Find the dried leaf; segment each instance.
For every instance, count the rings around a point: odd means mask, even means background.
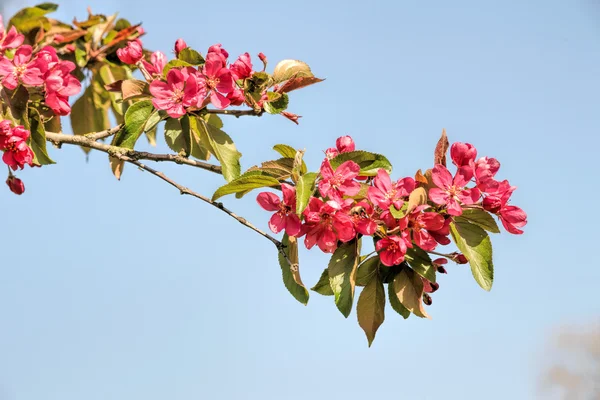
[[[446,154],[449,147],[449,142],[446,133],[445,129],[443,129],[442,134],[436,146],[434,154],[434,165],[439,164],[446,166]]]

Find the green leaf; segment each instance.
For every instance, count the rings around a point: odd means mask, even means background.
[[[2,105],[4,109],[4,117],[13,121],[17,125],[23,125],[24,121],[27,117],[27,112],[29,97],[28,90],[23,85],[19,85],[16,89],[12,90],[5,88],[1,90]]]
[[[231,138],[226,133],[215,127],[207,123],[202,119],[198,117],[198,128],[200,136],[200,140],[219,161],[221,165],[224,178],[229,182],[240,176],[241,167],[240,164],[241,153],[238,152]]]
[[[500,230],[496,222],[492,216],[486,211],[482,209],[472,208],[463,209],[462,216],[455,217],[455,221],[464,222],[469,222],[473,224],[477,225],[483,229],[493,233],[500,233]]]
[[[204,64],[205,60],[204,59],[200,53],[188,47],[179,52],[177,58],[180,60],[188,63],[192,65],[199,65]]]
[[[275,66],[273,74],[273,79],[274,83],[280,83],[292,78],[307,77],[312,77],[314,76],[309,66],[305,63],[301,61],[287,59],[289,60],[282,60]]]
[[[375,255],[364,261],[358,266],[356,277],[356,286],[366,286],[367,284],[375,274],[378,274],[380,263],[379,256]]]
[[[120,31],[127,28],[131,26],[131,23],[126,19],[121,18],[117,20],[115,24],[115,28],[113,28],[117,31]]]
[[[307,207],[311,196],[316,192],[316,180],[319,174],[312,172],[300,176],[297,183],[296,188],[296,212],[299,217]]]
[[[244,174],[222,186],[216,190],[212,197],[212,202],[223,196],[235,193],[247,193],[253,189],[276,186],[280,184],[278,180],[272,177],[263,175],[248,175]]]
[[[24,8],[15,14],[10,20],[7,29],[14,25],[19,32],[20,33],[26,34],[42,25],[46,31],[50,28],[50,25],[47,18],[43,17],[47,14],[54,11],[58,8],[58,5],[51,3],[44,3],[36,6]]]
[[[376,176],[378,170],[382,168],[391,173],[392,169],[392,166],[388,159],[384,156],[379,154],[362,151],[354,151],[350,152],[341,153],[331,160],[331,164],[334,169],[336,168],[344,162],[351,160],[357,163],[361,168],[360,175],[365,176]]]
[[[347,318],[351,311],[353,302],[356,270],[358,265],[360,250],[360,239],[348,243],[344,243],[336,249],[328,265],[328,270],[330,285],[335,297],[335,302],[337,307],[343,315]]]
[[[284,251],[292,265],[288,261],[280,252],[279,255],[279,263],[281,267],[284,284],[288,290],[296,300],[305,305],[308,303],[309,297],[308,291],[302,282],[299,272],[298,249],[297,239],[294,237],[289,237],[285,233],[282,242],[285,247]]]
[[[167,75],[170,70],[177,67],[182,67],[193,66],[193,65],[185,61],[177,59],[176,59],[169,61],[165,66],[163,70],[163,76],[165,79]]]
[[[29,127],[31,134],[28,140],[28,144],[31,148],[35,156],[33,162],[37,165],[47,165],[56,163],[48,156],[46,145],[46,136],[44,126],[40,121],[40,116],[36,109],[31,108],[30,111],[30,127]]]
[[[149,100],[143,100],[135,103],[127,109],[125,116],[125,122],[124,126],[115,136],[113,140],[113,145],[130,149],[134,148],[135,144],[143,132],[147,123],[154,111],[153,103]]]
[[[329,276],[328,269],[325,269],[322,274],[319,280],[315,286],[310,289],[322,295],[329,296],[333,296],[334,294],[329,281]]]
[[[436,282],[436,269],[432,262],[429,254],[422,249],[415,245],[411,248],[408,248],[405,257],[406,262],[411,266],[411,268],[421,276],[431,282]]]
[[[221,119],[218,115],[214,114],[205,114],[203,117],[206,122],[211,125],[219,129],[223,129],[223,123]]]
[[[357,302],[357,313],[358,323],[365,333],[370,347],[374,339],[378,329],[384,321],[385,315],[385,290],[382,282],[378,274],[374,274],[362,291]]]
[[[265,101],[263,104],[263,107],[265,111],[271,114],[278,114],[287,109],[289,101],[289,96],[284,93],[279,95],[277,99]]]
[[[394,292],[394,287],[392,283],[388,283],[388,296],[392,309],[402,316],[405,319],[409,318],[410,314],[411,314],[409,310],[405,307],[402,304],[398,298],[395,291]]]
[[[210,153],[208,149],[202,142],[199,131],[198,122],[196,118],[189,118],[190,134],[191,140],[190,138],[191,148],[190,155],[195,158],[206,161],[210,159]]]
[[[450,230],[454,241],[458,248],[469,261],[472,273],[475,279],[480,286],[487,291],[491,290],[493,282],[493,272],[492,249],[491,241],[488,235],[482,228],[477,225],[466,222],[456,221],[450,224]]]
[[[297,182],[300,176],[306,174],[307,170],[306,165],[303,159],[303,158],[305,151],[303,150],[298,150],[294,158],[294,160],[292,172],[292,177],[295,183],[296,182]]]
[[[191,143],[190,138],[184,137],[181,125],[179,119],[171,118],[167,118],[164,129],[165,140],[167,144],[170,149],[177,153],[183,152],[185,155],[189,155],[191,148]]]
[[[290,177],[292,173],[294,162],[294,160],[290,158],[281,158],[277,160],[266,161],[262,163],[260,167],[255,166],[248,170],[258,170],[262,171],[271,176],[279,180],[284,180]]]
[[[76,100],[72,107],[71,115],[70,115],[73,132],[77,135],[82,135],[93,132],[98,132],[110,128],[110,121],[108,115],[108,110],[103,108],[97,108],[94,104],[94,95],[92,86],[88,86],[82,96]]]
[[[411,270],[404,268],[395,277],[392,284],[393,286],[393,291],[402,305],[414,314],[423,318],[430,318],[426,312],[422,302],[422,298],[424,291],[422,278]]]
[[[161,121],[162,117],[161,112],[158,110],[154,110],[150,116],[149,117],[143,129],[144,132],[148,132],[156,129],[156,125]]]
[[[404,218],[408,213],[408,202],[404,202],[402,208],[398,211],[393,204],[391,205],[390,206],[389,210],[391,214],[394,218],[399,219]]]
[[[297,151],[297,150],[292,147],[288,145],[282,144],[278,144],[273,147],[273,149],[284,157],[286,158],[290,158],[294,159],[296,155]]]

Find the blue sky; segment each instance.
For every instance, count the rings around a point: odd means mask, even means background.
[[[353,313],[345,320],[330,299],[313,294],[307,308],[294,301],[282,284],[273,245],[203,203],[183,196],[148,174],[127,166],[121,181],[113,179],[104,154],[92,153],[87,163],[80,148],[51,149],[57,165],[21,172],[28,190],[21,198],[1,190],[3,255],[0,270],[0,400],[211,399],[403,398],[408,399],[532,399],[543,367],[546,338],[557,325],[586,323],[598,319],[600,307],[595,285],[600,276],[594,249],[598,224],[593,200],[598,196],[597,161],[600,114],[600,5],[591,1],[432,1],[315,2],[127,2],[89,0],[92,10],[144,22],[146,47],[169,52],[178,36],[202,52],[219,41],[232,54],[265,52],[273,66],[279,59],[294,58],[308,62],[317,76],[327,78],[322,84],[293,93],[289,110],[304,116],[299,127],[278,116],[225,120],[225,126],[242,152],[244,168],[274,157],[273,144],[284,143],[307,149],[307,161],[314,169],[337,136],[351,134],[361,149],[385,153],[394,165],[397,178],[431,166],[433,148],[444,127],[452,141],[468,141],[503,164],[499,174],[518,187],[512,202],[528,211],[529,223],[521,238],[504,233],[493,238],[496,274],[493,291],[486,293],[477,286],[466,266],[450,265],[430,308],[431,322],[413,317],[405,321],[388,309],[386,320],[370,350]],[[157,166],[194,190],[210,195],[221,182],[219,177],[176,165]],[[266,230],[268,216],[249,195],[242,200],[227,197],[223,202]],[[307,285],[316,282],[329,258],[315,250],[301,253],[301,271]],[[86,18],[85,3],[65,0],[55,17],[67,20]],[[7,13],[34,2],[9,3]]]

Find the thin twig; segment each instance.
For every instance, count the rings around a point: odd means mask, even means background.
[[[210,109],[206,109],[206,112],[210,114],[232,115],[236,117],[245,116],[260,116],[264,113],[263,112],[262,110],[258,112],[254,110],[226,110]]]
[[[120,147],[97,142],[85,136],[71,135],[62,134],[50,132],[46,132],[46,139],[57,146],[59,146],[64,143],[77,145],[88,148],[99,150],[113,155],[118,154],[124,154],[136,160],[147,160],[159,162],[171,162],[188,165],[210,171],[214,173],[223,174],[220,166],[204,162],[190,159],[176,154],[157,154],[137,151]]]
[[[111,136],[115,134],[121,129],[123,125],[121,124],[120,124],[112,128],[102,131],[90,133],[84,135],[82,136],[91,140],[94,141],[106,138]]]
[[[189,195],[199,199],[217,208],[236,220],[241,224],[256,232],[273,243],[277,248],[280,254],[282,254],[291,267],[293,265],[285,251],[285,245],[275,238],[256,227],[244,218],[239,216],[227,208],[220,202],[215,202],[210,199],[179,184],[161,172],[149,167],[137,160],[122,154],[115,154],[115,157],[125,162],[131,163],[161,179],[179,190],[182,195]]]

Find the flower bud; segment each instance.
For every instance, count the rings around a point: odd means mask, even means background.
[[[298,119],[302,117],[296,114],[285,111],[282,111],[281,114],[282,115],[291,121],[298,125]]]
[[[117,56],[123,63],[133,65],[140,61],[143,57],[143,49],[141,40],[137,39],[128,42],[126,47],[117,50]]]
[[[452,258],[457,264],[466,264],[468,263],[468,259],[462,254],[459,253],[455,253]]]
[[[20,195],[24,193],[25,189],[23,182],[18,178],[13,175],[10,175],[7,180],[6,183],[11,191],[16,194]]]
[[[188,47],[185,41],[181,38],[180,38],[176,40],[174,49],[175,51],[176,56],[178,56],[180,52],[184,49]]]
[[[428,306],[432,305],[432,300],[431,296],[426,293],[424,293],[423,296],[423,300],[424,304]]]
[[[355,150],[355,144],[353,140],[350,136],[341,136],[343,137],[339,137],[336,141],[336,147],[340,153],[350,152]]]
[[[263,54],[265,53],[260,52],[258,55],[259,59],[260,59],[264,66],[263,71],[266,69],[267,63],[268,62],[267,57]]]

